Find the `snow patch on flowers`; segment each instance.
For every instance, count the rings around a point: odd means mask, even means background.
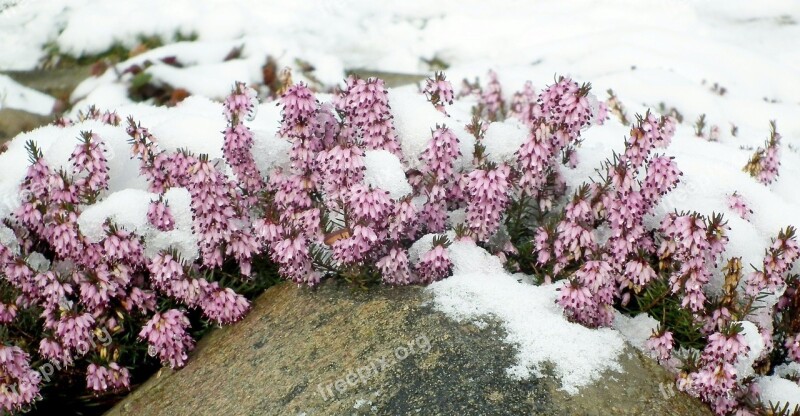
[[[640,314],[634,317],[629,317],[616,311],[612,327],[621,333],[624,338],[632,345],[638,349],[643,351],[647,351],[645,343],[651,336],[658,326],[658,321],[646,314]]]
[[[504,341],[517,347],[516,364],[506,370],[509,376],[518,379],[541,375],[545,365],[552,365],[562,384],[562,389],[571,394],[577,394],[580,388],[598,380],[604,372],[611,370],[621,370],[617,358],[625,349],[625,341],[619,333],[609,328],[599,329],[589,329],[578,324],[567,321],[560,307],[555,303],[560,284],[534,286],[522,283],[504,270],[498,259],[470,242],[455,242],[448,249],[453,265],[453,277],[431,284],[428,289],[433,294],[436,309],[459,321],[479,319],[487,315],[493,316],[501,322],[507,333]]]
[[[388,192],[390,197],[397,200],[412,193],[412,189],[406,178],[404,169],[398,157],[386,150],[368,150],[364,152],[364,179],[366,184],[371,186]]]
[[[113,193],[103,200],[88,207],[78,216],[78,224],[82,233],[92,242],[98,242],[107,236],[103,226],[108,218],[116,225],[128,231],[144,237],[145,241],[145,255],[152,259],[162,250],[175,248],[184,260],[193,261],[198,258],[198,241],[192,230],[192,213],[190,207],[191,198],[189,192],[184,188],[172,188],[164,193],[164,201],[168,205],[175,222],[174,228],[169,231],[160,231],[148,221],[147,213],[151,201],[158,200],[160,195],[137,189],[126,189]]]
[[[489,161],[496,163],[512,163],[516,161],[516,153],[528,138],[530,128],[525,126],[515,118],[511,118],[501,122],[496,122],[490,123],[485,133],[482,143],[485,147],[486,156]]]

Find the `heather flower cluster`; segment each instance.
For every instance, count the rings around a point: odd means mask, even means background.
[[[603,163],[589,182],[570,190],[565,179],[576,166],[584,131],[623,111],[615,95],[608,103],[598,101],[588,85],[563,76],[541,89],[525,82],[521,90],[505,97],[498,75],[491,71],[485,84],[467,82],[459,96],[474,95],[477,102],[470,125],[459,125],[452,86],[439,72],[418,93],[446,116],[447,124],[430,126],[430,139],[414,148],[396,131],[389,95],[381,79],[349,77],[330,102],[321,102],[306,84],[286,85],[275,103],[282,112],[275,134],[289,145],[288,163],[263,168],[254,155],[255,136],[248,125],[260,106],[256,91],[239,82],[220,106],[227,123],[222,133],[222,159],[164,147],[146,126],[129,117],[126,127],[132,156],[149,193],[141,229],[130,229],[106,218],[100,239],[88,235],[80,220],[88,209],[110,196],[109,146],[97,132],[83,131],[65,167],[54,166],[33,142],[27,146],[32,160],[20,188],[23,199],[13,216],[3,219],[0,249],[0,323],[12,329],[0,335],[0,410],[15,411],[35,401],[42,384],[30,366],[39,359],[80,368],[88,390],[97,393],[126,390],[134,381],[135,341],[163,365],[178,368],[186,364],[198,326],[231,324],[245,316],[251,304],[237,287],[258,283],[262,265],[274,266],[281,278],[299,285],[318,286],[324,279],[340,277],[361,284],[379,281],[391,285],[428,284],[452,275],[450,240],[471,241],[502,258],[509,270],[531,273],[544,284],[558,284],[557,302],[568,319],[593,328],[610,326],[619,311],[648,314],[661,322],[645,347],[676,376],[680,388],[708,403],[719,414],[755,412],[757,391],[736,366],[750,352],[740,323],[754,324],[766,347],[751,364],[753,371],[770,372],[771,365],[800,360],[800,281],[791,271],[800,253],[793,227],[782,230],[765,252],[763,262],[745,275],[740,258],[724,258],[729,230],[722,216],[685,212],[656,214],[664,196],[679,185],[682,174],[675,161],[663,153],[674,137],[677,120],[648,112],[634,119],[622,151]],[[510,118],[524,129],[525,141],[502,162],[486,154],[488,125]],[[367,158],[376,156],[401,167],[410,190],[401,196],[374,185],[367,173]],[[745,168],[762,183],[771,183],[777,175],[779,139],[773,122],[771,138]],[[122,123],[118,114],[91,109],[74,120],[61,119],[57,125],[70,126],[92,119],[115,127]],[[726,195],[729,210],[749,221],[752,213],[741,193]],[[164,240],[189,221],[195,250]],[[91,339],[105,329],[112,335],[110,344],[97,347]],[[183,208],[173,197],[181,191],[189,198]],[[464,134],[474,136],[474,147],[463,144]],[[710,290],[714,280],[724,280],[721,290]]]
[[[763,184],[768,185],[775,181],[777,177],[780,164],[780,147],[781,135],[777,132],[775,121],[770,121],[770,136],[765,143],[764,148],[758,148],[742,170],[750,175]]]

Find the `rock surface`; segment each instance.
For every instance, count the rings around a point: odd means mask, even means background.
[[[503,329],[499,324],[480,325],[456,323],[430,307],[428,295],[419,287],[395,288],[381,287],[362,291],[340,282],[327,282],[315,291],[283,284],[273,287],[254,302],[252,312],[240,323],[213,331],[200,342],[186,367],[176,372],[164,369],[111,410],[108,415],[397,415],[412,414],[439,415],[710,415],[703,404],[670,388],[671,383],[665,372],[654,362],[631,349],[620,360],[625,374],[611,373],[573,397],[559,390],[559,381],[549,376],[519,381],[506,377],[505,369],[513,363],[514,347],[502,343]]]
[[[0,75],[6,75],[23,85],[57,98],[57,111],[64,111],[63,104],[69,102],[70,95],[79,83],[91,75],[89,67],[73,67],[75,68],[22,71],[0,71]],[[44,116],[16,109],[4,108],[0,110],[0,152],[2,152],[4,142],[11,139],[20,133],[29,131],[54,121],[55,115]]]
[[[55,118],[51,116],[44,116],[35,114],[20,110],[7,108],[0,109],[0,148],[4,142],[11,139],[21,132],[31,131],[36,128],[49,123]]]

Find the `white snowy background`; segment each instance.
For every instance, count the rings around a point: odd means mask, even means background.
[[[219,99],[229,93],[233,81],[258,82],[266,55],[292,67],[297,57],[315,66],[314,77],[327,86],[342,82],[345,69],[362,68],[394,72],[431,74],[427,61],[437,58],[451,66],[445,72],[458,90],[462,77],[485,79],[487,69],[495,69],[508,96],[530,79],[540,89],[562,74],[593,85],[593,92],[602,100],[611,87],[626,107],[629,117],[660,105],[676,109],[685,117],[668,152],[684,173],[682,185],[662,202],[650,224],[673,209],[724,213],[731,228],[726,257],[741,256],[744,264],[759,264],[771,237],[788,224],[800,226],[800,154],[800,2],[789,0],[648,1],[644,0],[511,1],[423,1],[383,2],[363,0],[277,1],[164,0],[118,1],[90,0],[13,0],[0,3],[0,70],[29,70],[45,56],[45,46],[76,56],[102,53],[117,43],[133,48],[139,36],[159,35],[168,42],[176,33],[197,35],[197,41],[172,44],[143,53],[117,66],[122,69],[136,63],[172,56],[184,64],[183,69],[156,63],[147,70],[154,80],[189,90],[193,95],[173,109],[132,102],[126,92],[130,76],[119,78],[113,70],[82,83],[73,94],[74,112],[91,104],[137,118],[170,150],[184,147],[221,158],[223,118]],[[517,347],[518,364],[507,371],[511,377],[528,377],[548,361],[553,363],[566,391],[576,393],[607,370],[619,368],[616,360],[626,340],[639,348],[656,323],[651,319],[618,317],[614,329],[591,330],[566,322],[554,302],[557,288],[531,286],[504,272],[496,260],[476,247],[459,242],[450,249],[455,261],[455,276],[430,287],[439,308],[457,319],[478,319],[489,313],[504,322],[508,341]],[[64,166],[81,130],[93,129],[108,143],[112,156],[110,195],[82,215],[81,228],[90,236],[105,216],[146,235],[153,248],[175,243],[188,258],[196,254],[185,192],[174,191],[175,206],[186,210],[173,236],[148,229],[143,213],[125,210],[150,198],[135,161],[129,161],[125,130],[89,122],[72,128],[44,127],[17,137],[0,157],[0,217],[6,216],[20,203],[17,189],[28,164],[23,142],[36,140],[53,166]],[[469,120],[469,99],[455,104],[449,119],[436,112],[412,86],[390,90],[390,100],[406,159],[415,160],[437,122],[460,128]],[[614,150],[621,151],[628,129],[613,117],[605,125],[587,130],[578,166],[566,176],[571,187],[583,183]],[[280,108],[265,102],[250,127],[257,133],[254,154],[262,173],[286,162],[288,144],[276,136]],[[780,177],[770,186],[761,185],[740,170],[768,136],[768,121],[774,119],[783,138]],[[0,76],[0,105],[46,115],[54,100]],[[509,158],[525,135],[513,121],[491,125],[486,144],[495,160]],[[400,196],[410,189],[395,169],[383,169],[386,155],[374,154],[369,181]],[[760,379],[765,399],[800,404],[800,387],[777,376]],[[722,131],[717,143],[695,137],[692,123],[702,114]],[[727,208],[725,197],[737,190],[755,212],[748,223]],[[242,58],[223,62],[230,49],[243,45]],[[471,147],[470,135],[458,132],[466,152]],[[711,90],[715,83],[726,90],[723,96]]]

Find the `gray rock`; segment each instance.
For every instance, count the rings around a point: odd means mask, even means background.
[[[50,123],[55,118],[52,116],[44,116],[15,109],[5,108],[0,110],[0,148],[2,148],[4,142],[11,139],[20,133],[32,130],[43,125]]]
[[[550,375],[517,382],[506,376],[505,369],[513,363],[514,347],[498,341],[504,337],[503,328],[495,322],[488,325],[460,324],[431,309],[428,295],[419,287],[394,288],[382,287],[362,291],[340,282],[327,282],[315,291],[284,284],[273,287],[254,302],[252,312],[240,323],[213,331],[199,343],[187,366],[179,371],[162,370],[111,410],[108,415],[383,415],[705,415],[710,414],[702,403],[669,388],[671,383],[666,373],[653,361],[631,349],[620,359],[624,373],[608,373],[604,379],[572,396],[559,390],[559,381]]]
[[[28,87],[52,96],[64,102],[68,102],[70,94],[80,83],[91,75],[91,66],[49,69],[37,69],[26,71],[0,71],[0,74],[6,75],[13,79],[17,82]]]
[[[416,84],[428,78],[426,75],[414,74],[398,73],[381,71],[377,71],[365,69],[352,69],[347,71],[347,75],[355,75],[361,78],[368,78],[373,77],[382,79],[387,87],[393,88],[411,84]]]

